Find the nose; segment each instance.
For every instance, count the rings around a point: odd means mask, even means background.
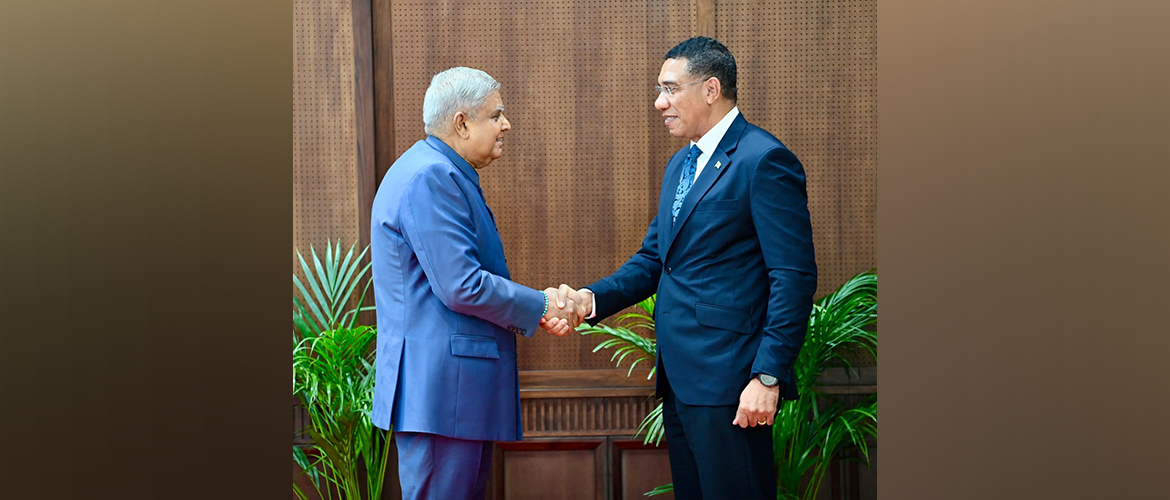
[[[660,92],[657,97],[655,101],[655,108],[661,111],[664,111],[668,109],[670,105],[666,97],[666,92]]]
[[[501,130],[505,131],[510,130],[511,126],[510,123],[506,117],[502,113],[501,115],[502,124],[501,126]]]

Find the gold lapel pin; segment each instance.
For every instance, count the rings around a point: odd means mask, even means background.
[[[721,161],[717,161],[715,165],[715,168],[718,169],[721,167]]]

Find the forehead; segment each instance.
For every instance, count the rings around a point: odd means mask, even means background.
[[[659,83],[679,83],[687,75],[686,66],[687,60],[682,58],[677,59],[669,59],[665,60],[662,66],[659,77]]]
[[[499,92],[497,91],[490,94],[484,102],[483,106],[481,106],[480,111],[493,111],[499,108],[503,107],[502,98]]]

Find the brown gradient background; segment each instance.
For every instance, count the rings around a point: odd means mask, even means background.
[[[1167,258],[1170,254],[1170,95],[1170,5],[1163,0],[1115,2],[923,1],[879,3],[879,261],[882,277],[882,451],[879,494],[882,499],[980,499],[1165,498],[1170,496],[1170,398]],[[287,251],[292,236],[287,209],[291,196],[291,6],[283,2],[72,2],[0,5],[0,258],[4,264],[0,356],[0,498],[278,498],[288,494]]]
[[[1170,156],[1166,148],[1170,133],[1170,2],[1129,2],[980,0],[957,2],[883,2],[879,4],[879,265],[882,277],[881,440],[880,499],[1170,499],[1170,393],[1167,267],[1170,254]]]
[[[0,194],[2,284],[0,357],[0,499],[140,498],[145,499],[288,498],[289,396],[288,265],[291,188],[292,9],[286,2],[189,1],[164,3],[143,1],[4,2],[0,9]]]

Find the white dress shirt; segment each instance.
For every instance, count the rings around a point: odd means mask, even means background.
[[[697,181],[707,163],[728,130],[732,123],[739,114],[737,105],[731,110],[713,127],[707,132],[696,142],[693,141],[689,144],[698,146],[701,152],[696,164],[696,171],[695,180]]]

